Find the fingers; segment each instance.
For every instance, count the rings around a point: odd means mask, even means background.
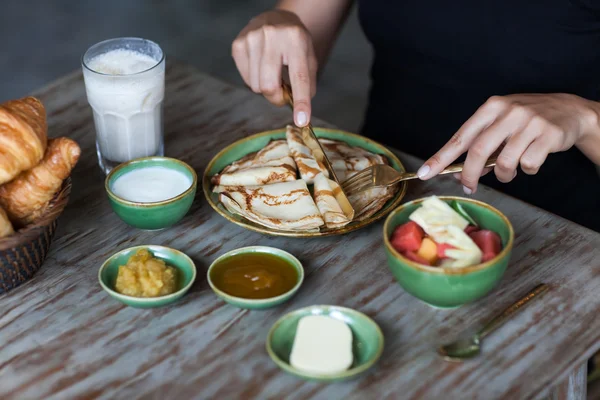
[[[533,175],[537,173],[547,158],[548,154],[552,152],[553,143],[549,136],[541,136],[530,144],[523,154],[520,158],[521,169],[528,175]]]
[[[287,55],[289,75],[294,99],[294,116],[295,124],[301,127],[307,125],[310,120],[311,108],[311,74],[309,66],[309,62],[308,53],[309,49],[308,44],[304,38],[298,34],[290,33],[293,35],[291,39],[292,45]]]
[[[507,143],[498,156],[496,165],[494,171],[497,178],[500,182],[507,183],[513,180],[516,175],[519,162],[523,154],[533,141],[540,137],[544,128],[543,123],[540,119],[531,119],[524,129],[510,137]]]
[[[299,58],[291,62],[289,67],[292,90],[294,97],[294,120],[296,125],[300,127],[307,125],[310,121],[311,109],[310,98],[311,100],[311,91],[308,66],[306,59],[301,59]]]
[[[232,56],[236,65],[236,67],[240,73],[241,76],[247,86],[250,86],[249,69],[249,57],[245,40],[243,37],[237,37],[232,44]]]
[[[272,34],[268,29],[265,29],[265,39],[262,58],[260,65],[260,92],[265,96],[267,100],[274,104],[280,106],[285,104],[281,82],[282,82],[282,69],[283,63],[282,56],[274,40],[270,40],[270,35],[274,35],[274,31]]]
[[[503,101],[496,97],[492,97],[476,111],[474,115],[466,121],[456,133],[452,137],[446,145],[432,157],[419,169],[418,174],[419,178],[426,180],[436,175],[454,161],[467,150],[478,135],[504,113],[506,106]]]
[[[467,156],[461,173],[454,174],[454,177],[462,182],[466,194],[475,193],[480,177],[489,172],[490,168],[484,168],[486,162],[493,154],[498,154],[494,171],[499,182],[510,182],[515,178],[519,164],[524,172],[531,175],[537,174],[549,154],[569,148],[569,125],[561,124],[562,120],[553,115],[547,116],[546,112],[551,111],[556,112],[555,108],[529,104],[526,100],[508,96],[490,98],[459,130],[446,145],[422,166],[418,173],[420,179],[429,179],[440,172],[467,150]]]
[[[475,193],[479,179],[482,175],[482,171],[487,160],[502,146],[505,141],[512,141],[512,145],[507,149],[508,144],[503,148],[498,156],[497,165],[494,170],[501,172],[496,174],[500,182],[508,182],[514,178],[519,157],[532,140],[530,132],[535,132],[536,127],[532,125],[531,129],[526,129],[530,124],[531,118],[524,108],[520,106],[512,106],[500,117],[480,134],[473,142],[468,152],[464,168],[462,172],[462,182],[468,192]],[[517,153],[515,163],[512,158],[514,153]]]
[[[536,174],[547,158],[548,154],[560,151],[564,148],[564,142],[565,132],[559,127],[553,124],[546,123],[541,133],[522,155],[520,159],[521,168],[526,174],[531,175]]]
[[[479,179],[482,175],[485,163],[487,160],[506,139],[507,134],[504,130],[507,123],[503,120],[498,120],[474,140],[472,146],[468,151],[463,170],[461,173],[461,181],[465,189],[465,193],[470,194],[475,192]]]
[[[457,181],[462,181],[462,174],[459,172],[453,174],[454,179],[459,180]],[[481,175],[482,177],[486,175],[494,169],[492,168],[484,168],[482,173]]]
[[[264,46],[264,38],[261,30],[257,30],[248,33],[246,37],[247,50],[249,58],[249,73],[248,71],[250,85],[249,85],[253,92],[257,93],[261,93],[260,80],[261,63]]]
[[[315,96],[317,87],[318,62],[312,41],[311,39],[309,42],[308,61],[310,80],[310,92],[311,98]]]
[[[311,99],[316,92],[316,85],[318,64],[310,35],[302,26],[286,26],[264,25],[258,29],[244,30],[232,44],[232,56],[239,71],[245,83],[256,93],[262,93],[272,104],[281,105],[285,103],[282,87],[282,66],[287,65],[290,76],[290,81],[294,97],[294,120],[297,126],[304,126],[309,123],[311,115]]]

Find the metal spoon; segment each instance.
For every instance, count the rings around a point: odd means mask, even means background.
[[[438,353],[449,361],[461,361],[476,357],[481,352],[481,341],[488,335],[500,327],[512,316],[521,309],[533,299],[539,297],[548,290],[547,284],[540,284],[533,289],[524,297],[510,306],[501,313],[488,322],[481,330],[469,338],[461,339],[449,344],[442,346],[438,348]]]

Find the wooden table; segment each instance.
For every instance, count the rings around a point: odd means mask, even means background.
[[[0,399],[125,398],[188,399],[221,398],[262,398],[323,399],[356,398],[448,399],[539,398],[546,395],[600,347],[600,235],[485,187],[475,195],[509,215],[517,234],[512,261],[501,284],[489,295],[476,303],[451,311],[434,310],[404,292],[389,273],[383,250],[381,222],[346,236],[307,240],[266,237],[231,224],[214,212],[199,193],[190,214],[176,227],[160,232],[144,232],[128,227],[110,211],[95,153],[93,123],[80,73],[75,73],[37,92],[48,108],[50,135],[68,135],[82,144],[83,156],[74,173],[72,197],[46,263],[34,279],[0,298]],[[387,339],[384,354],[372,372],[355,381],[330,385],[305,382],[281,372],[269,358],[263,345],[269,328],[283,313],[312,304],[334,304],[358,309],[378,321]],[[264,130],[282,127],[292,118],[288,109],[275,109],[257,95],[206,76],[188,65],[170,63],[167,70],[166,125],[166,153],[190,163],[200,174],[216,152],[241,137]],[[221,253],[246,245],[272,245],[294,253],[305,264],[306,278],[302,289],[290,303],[268,311],[244,311],[225,304],[213,295],[204,276],[207,266]],[[138,244],[159,244],[181,249],[196,261],[200,274],[190,293],[173,307],[151,310],[131,309],[106,296],[97,282],[98,268],[105,259],[118,250]],[[435,345],[455,338],[478,325],[542,281],[550,284],[552,289],[485,342],[483,357],[465,364],[444,363],[434,352]],[[407,200],[432,194],[461,194],[460,186],[451,178],[440,178],[427,183],[410,183]],[[399,153],[408,168],[417,168],[418,159]],[[585,367],[570,379],[583,381]]]

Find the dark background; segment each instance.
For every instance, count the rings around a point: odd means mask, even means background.
[[[242,84],[230,54],[230,46],[233,39],[253,16],[272,7],[276,0],[33,0],[0,0],[0,101],[21,97],[63,75],[80,68],[80,58],[87,48],[97,42],[110,38],[124,36],[138,36],[156,41],[165,51],[167,58],[176,58],[195,65],[203,71],[227,81]],[[357,21],[356,12],[353,12],[337,44],[321,79],[314,105],[314,114],[347,130],[357,131],[361,123],[369,83],[368,76],[371,52]]]

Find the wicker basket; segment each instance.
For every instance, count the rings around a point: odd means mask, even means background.
[[[0,240],[0,293],[4,293],[30,279],[41,267],[47,255],[57,226],[58,218],[67,204],[71,190],[71,180],[69,177],[64,183],[61,189],[54,197],[45,213],[35,223],[20,230],[13,235]]]

